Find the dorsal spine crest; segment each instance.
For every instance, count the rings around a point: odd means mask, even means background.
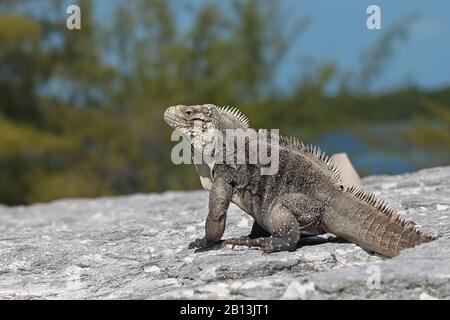
[[[333,157],[327,156],[326,153],[321,151],[320,147],[309,144],[305,144],[301,141],[294,137],[290,137],[280,136],[280,144],[289,147],[294,148],[302,152],[314,155],[317,159],[323,162],[334,175],[338,182],[341,183],[341,171],[339,167],[333,163]]]
[[[414,231],[423,236],[423,231],[417,229],[417,228],[413,222],[405,220],[390,207],[389,206],[386,201],[378,199],[374,194],[368,191],[363,190],[360,186],[350,186],[345,189],[345,192],[349,192],[372,206],[376,209],[381,213],[389,217],[394,223],[398,223],[402,226],[409,230]]]
[[[221,106],[223,107],[218,107],[218,111],[219,110],[233,117],[240,122],[246,127],[249,127],[249,121],[247,117],[243,114],[236,108],[228,106]]]

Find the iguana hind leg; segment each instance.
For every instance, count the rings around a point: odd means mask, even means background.
[[[240,238],[233,238],[234,241],[233,248],[239,241],[240,245],[248,245],[248,240],[259,238],[269,237],[271,236],[270,232],[269,232],[259,225],[257,221],[254,221],[251,232],[248,235],[239,237]]]
[[[225,244],[230,244],[234,246],[244,246],[260,248],[262,250],[267,253],[273,252],[284,251],[294,251],[297,247],[297,242],[287,240],[282,238],[270,237],[261,237],[259,238],[249,239],[235,238],[225,240]]]
[[[296,249],[300,238],[300,230],[299,225],[294,215],[285,207],[281,204],[274,206],[267,218],[267,223],[266,223],[268,230],[272,236],[270,237],[263,237],[251,238],[254,230],[252,228],[252,232],[249,236],[242,238],[236,238],[225,240],[225,244],[250,246],[259,248],[266,252],[287,251],[292,251]],[[265,231],[258,224],[255,231],[262,232],[261,229]]]
[[[266,230],[256,221],[254,221],[252,228],[252,229],[249,235],[241,237],[240,239],[253,239],[263,237],[269,237],[271,236],[270,232]]]
[[[322,217],[325,206],[321,201],[307,196],[301,193],[289,193],[281,196],[278,201],[291,212],[293,213],[299,224],[300,228],[300,232],[303,237],[306,236],[316,235],[325,233],[322,227]]]

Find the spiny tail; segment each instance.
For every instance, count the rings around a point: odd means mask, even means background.
[[[386,202],[378,199],[372,193],[366,192],[358,187],[350,187],[333,200],[324,212],[323,221],[324,226],[327,231],[352,242],[366,249],[371,250],[388,257],[396,256],[402,250],[434,239],[416,228],[415,224],[405,220],[387,206]]]

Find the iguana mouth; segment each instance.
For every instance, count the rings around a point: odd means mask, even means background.
[[[182,123],[179,121],[174,117],[165,114],[164,116],[164,120],[172,127],[176,129],[182,127]]]

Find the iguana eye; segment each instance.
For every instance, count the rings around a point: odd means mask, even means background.
[[[191,111],[193,110],[189,110],[185,111],[185,113],[186,116],[191,116],[193,112]]]

